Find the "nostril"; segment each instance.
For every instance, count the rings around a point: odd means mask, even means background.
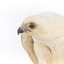
[[[18,29],[18,36],[19,34],[19,33],[23,33],[24,32],[23,29],[19,28]]]

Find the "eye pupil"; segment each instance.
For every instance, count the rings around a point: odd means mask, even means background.
[[[30,23],[29,27],[33,29],[35,27],[34,23]]]

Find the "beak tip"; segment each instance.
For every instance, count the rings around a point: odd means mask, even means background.
[[[19,36],[19,33],[23,33],[24,32],[23,29],[20,28],[19,27],[17,32]]]
[[[18,36],[19,34],[19,32],[17,31]]]
[[[18,34],[19,36],[19,33]]]

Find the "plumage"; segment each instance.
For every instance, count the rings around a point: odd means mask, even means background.
[[[64,17],[58,14],[50,12],[46,12],[48,13],[43,13],[36,15],[31,16],[26,18],[20,27],[20,29],[24,30],[23,31],[21,34],[21,41],[24,48],[33,62],[35,64],[64,64]],[[19,33],[19,30],[18,31]]]

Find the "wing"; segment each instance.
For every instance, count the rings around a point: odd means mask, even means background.
[[[21,37],[21,41],[24,48],[33,62],[36,64],[38,64],[38,61],[36,56],[34,52],[33,45],[34,41],[33,41],[32,37],[26,34],[22,34]]]

